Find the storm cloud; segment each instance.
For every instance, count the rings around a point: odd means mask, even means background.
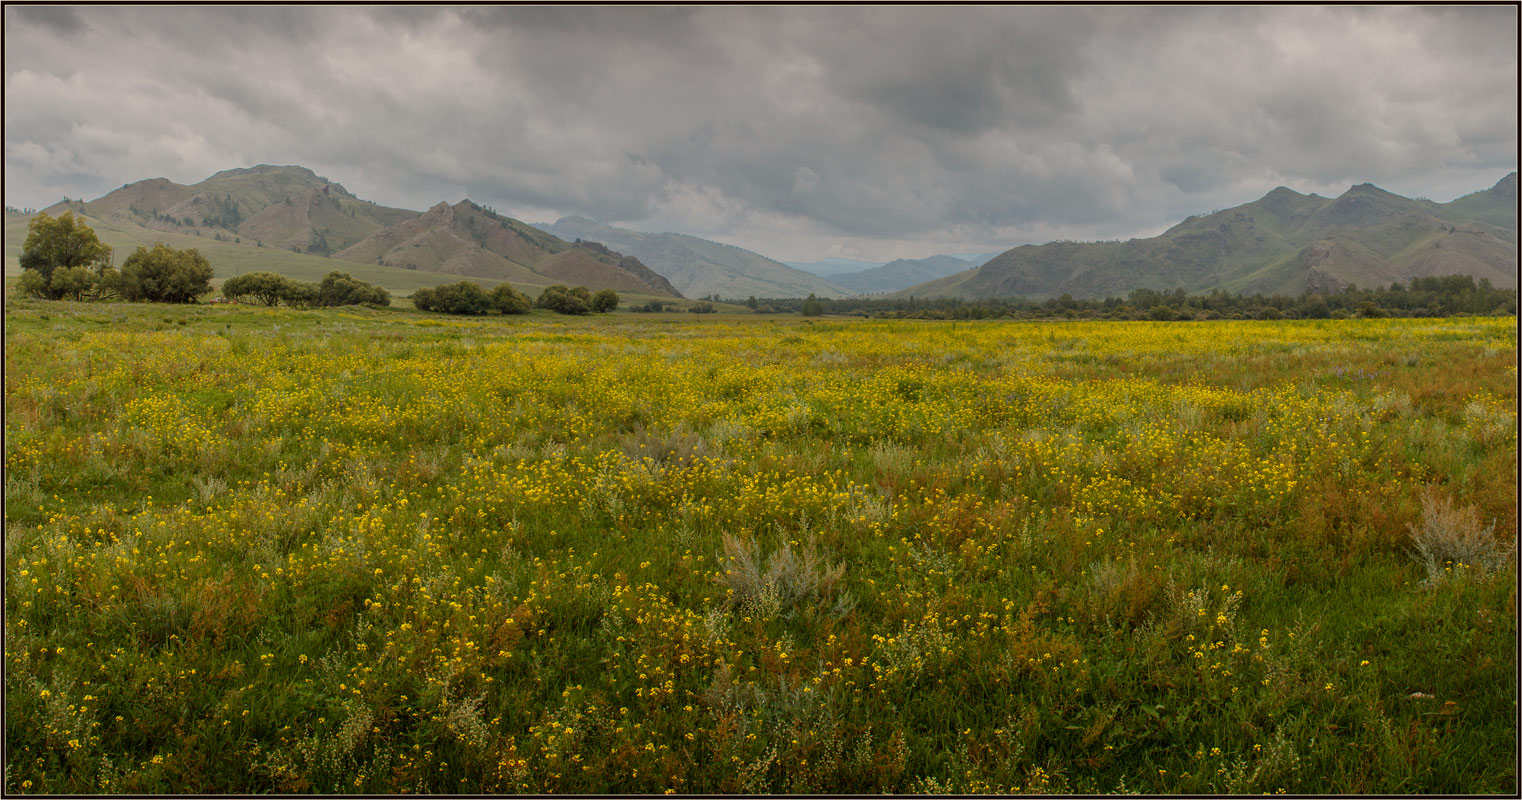
[[[39,208],[64,196],[89,198],[148,176],[193,183],[225,168],[263,163],[306,165],[369,200],[415,209],[468,197],[532,222],[574,213],[639,229],[689,232],[795,261],[837,256],[882,260],[941,252],[977,252],[1057,238],[1102,239],[1149,235],[1188,215],[1253,200],[1278,185],[1333,195],[1366,180],[1396,192],[1442,200],[1485,187],[1517,167],[1517,9],[1513,7],[508,7],[7,7],[5,11],[5,203]]]

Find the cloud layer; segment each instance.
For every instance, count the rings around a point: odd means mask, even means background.
[[[810,260],[831,255],[875,259],[993,250],[1022,242],[1148,235],[1189,214],[1249,201],[1279,184],[1330,195],[1367,180],[1396,192],[1446,199],[1490,185],[1517,162],[1517,11],[1515,7],[677,7],[172,7],[9,7],[5,11],[5,201],[12,205],[42,206],[63,197],[94,197],[131,180],[161,176],[189,184],[225,168],[263,163],[303,164],[377,202],[416,209],[466,196],[533,222],[573,213],[646,230],[675,230],[727,241],[779,258]]]

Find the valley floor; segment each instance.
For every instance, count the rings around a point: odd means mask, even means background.
[[[1047,323],[539,316],[461,320],[412,312],[63,304],[12,300],[5,311],[5,792],[49,792],[882,792],[1516,793],[1516,328],[1515,319]]]

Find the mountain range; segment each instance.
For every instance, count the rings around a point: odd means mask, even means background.
[[[705,297],[715,294],[726,298],[763,297],[804,297],[812,293],[822,297],[843,297],[854,293],[819,276],[805,272],[745,249],[678,233],[645,233],[612,226],[582,217],[564,217],[554,223],[538,224],[539,228],[562,239],[596,242],[636,257],[669,280],[685,297]]]
[[[638,261],[595,243],[573,244],[465,199],[453,205],[441,202],[424,212],[385,207],[356,197],[340,185],[299,166],[257,166],[223,171],[189,187],[159,177],[128,184],[93,201],[67,200],[43,210],[55,216],[69,210],[84,216],[107,243],[118,248],[162,239],[178,247],[194,241],[223,276],[246,268],[271,270],[306,279],[329,270],[346,271],[388,287],[404,290],[466,278],[482,279],[489,285],[505,280],[533,289],[561,282],[662,297],[681,297],[670,282]],[[13,244],[13,221],[7,218],[7,255]]]
[[[377,205],[302,166],[260,166],[226,170],[189,187],[159,177],[128,184],[93,201],[65,200],[44,211],[81,213],[101,238],[119,252],[160,239],[173,246],[202,248],[221,278],[258,268],[312,281],[335,269],[401,292],[470,277],[488,285],[508,280],[532,293],[554,283],[580,284],[649,297],[829,297],[881,293],[891,296],[986,298],[1017,296],[1095,298],[1124,295],[1134,289],[1284,293],[1380,285],[1429,275],[1466,274],[1507,289],[1518,284],[1517,175],[1513,172],[1487,189],[1444,203],[1406,198],[1364,182],[1331,199],[1278,187],[1252,203],[1185,219],[1158,236],[1126,241],[1024,245],[993,256],[960,254],[879,263],[833,258],[807,263],[783,263],[744,249],[677,233],[640,233],[573,216],[535,227],[470,201],[437,204],[422,212]],[[6,213],[5,255],[9,266],[19,254],[28,215]]]
[[[1252,203],[1184,220],[1158,236],[1121,242],[1058,242],[1012,248],[979,267],[900,290],[896,296],[981,298],[1014,296],[1045,298],[1068,294],[1076,298],[1119,296],[1136,289],[1298,294],[1307,290],[1333,290],[1351,285],[1368,287],[1433,275],[1467,274],[1502,288],[1518,286],[1517,175],[1514,171],[1490,188],[1446,203],[1406,198],[1367,183],[1354,185],[1336,199],[1302,194],[1281,186]]]

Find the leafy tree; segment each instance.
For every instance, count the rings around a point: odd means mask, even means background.
[[[605,313],[610,312],[616,309],[619,303],[619,297],[616,291],[610,288],[606,288],[598,291],[592,295],[590,305],[592,310],[599,313]]]
[[[276,305],[285,299],[292,280],[284,275],[267,272],[253,272],[227,279],[221,287],[222,295],[231,299],[247,300],[270,306]]]
[[[591,310],[591,292],[584,286],[570,287],[558,284],[546,288],[535,301],[535,307],[546,308],[564,314],[588,314]]]
[[[492,306],[499,312],[505,314],[526,314],[532,307],[532,302],[527,296],[505,282],[495,287],[489,295]]]
[[[175,249],[157,241],[151,250],[141,245],[122,263],[120,293],[124,299],[135,301],[186,303],[195,302],[198,297],[211,291],[212,269],[207,259],[196,249]]]
[[[390,306],[390,293],[378,286],[354,279],[346,273],[333,271],[327,274],[318,285],[319,293],[319,305],[326,306],[360,305],[381,306]]]
[[[71,211],[67,211],[55,219],[45,212],[37,215],[29,223],[19,262],[24,272],[35,272],[41,280],[29,280],[22,291],[52,300],[71,295],[81,297],[98,287],[110,266],[112,249],[100,241],[93,230]],[[56,270],[80,267],[95,275],[88,286],[80,287],[85,278],[76,273],[70,273],[56,288],[51,284]]]
[[[319,305],[320,301],[320,293],[318,284],[292,280],[287,280],[282,288],[280,299],[292,308],[304,309]]]
[[[433,311],[450,314],[473,315],[485,315],[494,308],[493,298],[486,293],[476,282],[462,281],[454,284],[446,284],[431,288],[420,288],[413,293],[412,298],[415,307],[425,311]]]
[[[822,305],[816,295],[812,293],[804,300],[801,310],[802,315],[807,316],[821,316],[823,312]]]
[[[46,298],[49,287],[49,281],[38,270],[25,270],[18,280],[17,289],[24,296],[40,298]]]

